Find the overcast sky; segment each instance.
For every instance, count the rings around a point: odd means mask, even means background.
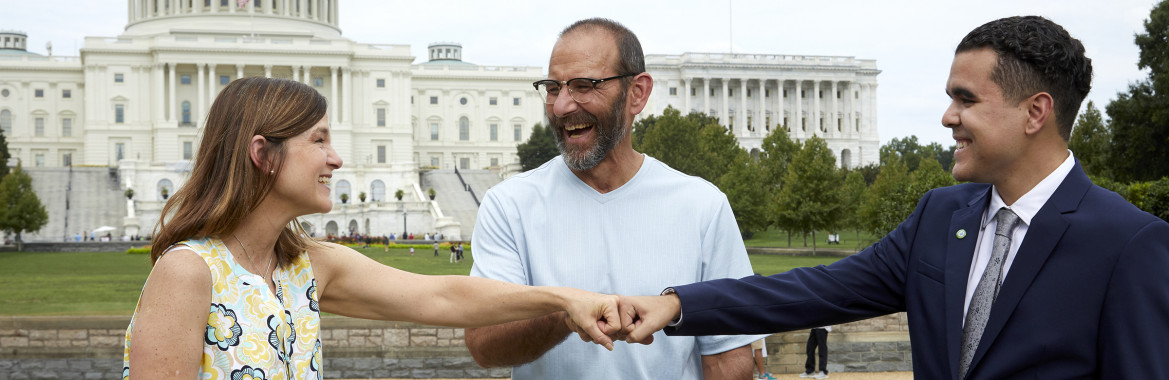
[[[678,54],[690,52],[851,56],[860,59],[875,59],[882,73],[878,76],[878,123],[881,142],[916,134],[922,141],[952,145],[949,131],[939,125],[941,114],[948,102],[943,90],[955,46],[968,31],[992,19],[1016,15],[1042,15],[1060,24],[1084,43],[1096,70],[1090,97],[1100,109],[1131,83],[1147,76],[1136,67],[1139,51],[1132,41],[1154,4],[1152,0],[1000,0],[966,1],[888,0],[882,1],[778,0],[587,1],[377,0],[344,0],[340,2],[340,26],[345,37],[361,43],[409,44],[418,64],[425,60],[427,44],[434,42],[461,42],[465,61],[483,65],[520,65],[545,67],[557,32],[575,20],[597,16],[616,19],[638,34],[646,54]],[[86,36],[115,37],[124,30],[127,14],[126,0],[0,0],[0,28],[27,32],[29,50],[43,54],[45,42],[52,41],[55,55],[76,55]]]

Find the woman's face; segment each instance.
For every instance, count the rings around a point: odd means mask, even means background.
[[[342,167],[342,160],[331,145],[330,129],[327,115],[308,130],[286,142],[284,164],[278,176],[272,195],[278,199],[285,201],[290,208],[297,211],[297,215],[328,212],[332,209],[331,188],[332,172]]]

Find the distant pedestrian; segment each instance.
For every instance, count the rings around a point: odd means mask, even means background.
[[[433,243],[434,257],[438,257],[438,252],[439,246],[437,241],[436,241],[434,242]]]
[[[414,247],[410,247],[409,250],[411,256],[413,256],[415,252],[415,251]]]
[[[802,378],[808,378],[823,379],[827,378],[827,335],[831,330],[831,326],[810,329],[806,352],[805,372],[798,376]],[[815,355],[818,348],[819,352],[819,371],[816,371],[816,359]]]

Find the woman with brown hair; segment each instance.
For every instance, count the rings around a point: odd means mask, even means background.
[[[224,88],[211,107],[190,178],[165,204],[151,251],[153,266],[126,335],[124,376],[138,378],[222,378],[292,379],[321,378],[321,351],[319,335],[320,311],[360,318],[403,321],[459,327],[482,326],[561,312],[574,330],[611,349],[612,341],[606,336],[618,328],[603,321],[617,321],[616,297],[567,288],[530,287],[465,276],[423,276],[382,265],[347,247],[309,240],[296,221],[297,216],[328,212],[332,207],[329,184],[333,173],[343,162],[331,146],[326,99],[311,87],[295,81],[257,77],[236,80]]]

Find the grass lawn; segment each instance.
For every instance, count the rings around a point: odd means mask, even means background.
[[[118,252],[64,252],[52,253],[9,252],[0,254],[0,298],[0,315],[131,315],[150,269],[149,255]],[[431,249],[418,249],[412,257],[408,249],[392,248],[387,252],[382,248],[361,248],[357,250],[381,263],[411,272],[434,275],[468,275],[472,262],[469,248],[462,263],[449,264],[449,251],[441,247],[437,258]],[[749,255],[755,272],[766,275],[783,272],[792,268],[832,263],[840,258],[821,256],[817,257],[770,255]]]
[[[827,245],[828,231],[817,231],[815,235],[817,248],[827,248],[862,249],[876,242],[879,237],[868,233],[852,231],[838,231],[841,243],[837,245]],[[744,240],[746,247],[788,247],[788,233],[779,230],[756,231],[751,239]],[[804,236],[794,232],[791,236],[790,247],[795,248],[804,248]],[[807,247],[812,247],[812,236],[810,233],[807,237]]]

